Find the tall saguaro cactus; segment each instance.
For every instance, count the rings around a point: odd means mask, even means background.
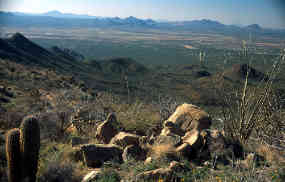
[[[20,130],[18,129],[12,129],[7,133],[6,140],[6,153],[8,165],[8,178],[9,182],[20,182],[21,180],[21,162],[20,143],[19,141],[20,137]]]
[[[40,146],[40,129],[39,124],[36,118],[32,117],[28,117],[22,121],[20,128],[20,147],[22,162],[22,177],[24,178],[28,177],[29,178],[29,182],[35,182],[36,180],[36,175],[38,167],[39,150]]]

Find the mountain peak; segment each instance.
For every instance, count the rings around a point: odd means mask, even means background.
[[[130,16],[125,19],[127,20],[139,20],[137,18],[133,16]]]
[[[53,11],[49,11],[43,14],[47,15],[61,15],[62,13],[60,11],[56,10],[51,10]]]
[[[20,42],[26,41],[29,41],[25,36],[18,32],[14,34],[8,39],[15,41]]]

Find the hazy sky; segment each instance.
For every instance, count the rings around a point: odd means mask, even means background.
[[[113,16],[123,17],[134,16],[140,18],[146,18],[170,20],[181,20],[206,19],[218,20],[219,21],[226,24],[241,24],[245,25],[250,24],[257,23],[265,27],[285,28],[285,0],[0,0],[0,10],[37,13],[41,13],[53,10],[58,10],[65,13],[87,14],[97,16],[102,16],[115,17]]]

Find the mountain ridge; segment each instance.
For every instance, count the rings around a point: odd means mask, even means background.
[[[159,25],[161,24],[166,25],[164,24],[179,26],[205,26],[217,28],[217,27],[222,28],[230,28],[230,27],[259,30],[268,29],[263,27],[258,24],[252,24],[241,26],[236,26],[224,24],[216,20],[204,19],[196,20],[192,20],[170,21],[164,21],[162,22],[158,20],[150,19],[141,19],[133,16],[125,17],[127,18],[113,17],[103,17],[84,14],[63,13],[57,10],[53,10],[43,13],[34,13],[10,12],[0,11],[0,16],[13,16],[36,17],[49,17],[53,18],[72,19],[82,19],[100,21],[106,21],[110,23],[114,23],[118,25],[130,24],[135,25]],[[275,30],[279,30],[281,29],[273,28],[268,28],[271,29]]]

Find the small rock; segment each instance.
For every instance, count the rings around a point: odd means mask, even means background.
[[[128,146],[129,145],[138,145],[139,143],[139,136],[134,134],[124,132],[120,132],[112,138],[110,142],[110,144],[113,144],[118,145],[124,147]]]

